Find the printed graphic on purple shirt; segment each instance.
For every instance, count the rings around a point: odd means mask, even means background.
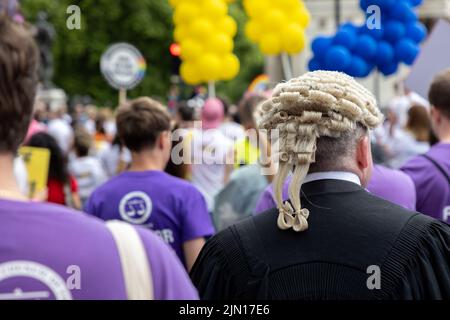
[[[215,231],[203,196],[194,186],[187,182],[160,171],[146,171],[144,172],[125,172],[115,177],[94,191],[84,208],[86,212],[104,220],[122,220],[136,225],[140,225],[153,230],[168,244],[173,248],[180,259],[184,263],[183,243],[194,239],[213,235]]]
[[[415,210],[416,196],[414,184],[411,179],[400,171],[387,168],[376,164],[373,171],[371,180],[367,188],[368,191],[379,197],[404,207],[411,210]],[[255,210],[255,213],[259,213],[274,207],[276,206],[276,204],[272,185],[269,185],[263,193],[259,201]],[[283,187],[283,200],[289,200],[288,188],[291,177],[289,175]]]
[[[112,236],[102,221],[80,212],[73,211],[57,205],[0,200],[0,300],[51,299],[59,299],[63,300],[78,299],[88,300],[93,299],[107,300],[127,299],[118,251]],[[149,258],[152,274],[155,299],[198,299],[197,293],[179,260],[170,248],[159,237],[138,226],[137,230],[142,240]]]
[[[450,144],[439,143],[433,146],[426,155],[433,160],[436,164],[423,156],[419,156],[406,163],[401,169],[403,171],[411,177],[415,185],[417,198],[416,207],[417,211],[443,221],[450,222],[450,182],[445,175],[450,176]],[[444,172],[442,172],[438,169],[437,164]]]

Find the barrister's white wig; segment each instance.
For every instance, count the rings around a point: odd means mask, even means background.
[[[279,142],[279,169],[274,180],[274,186],[275,198],[279,212],[278,221],[279,228],[284,230],[291,228],[296,231],[303,231],[307,229],[309,212],[306,208],[301,209],[300,194],[300,189],[311,163],[315,163],[316,140],[323,136],[335,138],[339,138],[342,133],[355,130],[358,122],[369,129],[375,128],[383,121],[383,117],[377,106],[375,97],[366,89],[351,77],[343,73],[327,71],[313,71],[277,85],[270,99],[263,103],[261,107],[263,115],[259,128],[269,130],[278,130]],[[282,190],[286,177],[293,168],[295,168],[289,188],[289,196],[292,203],[287,202],[283,203],[282,196]]]

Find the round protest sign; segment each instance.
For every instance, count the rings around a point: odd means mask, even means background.
[[[138,85],[144,77],[146,69],[146,63],[144,58],[137,48],[127,43],[119,43],[111,46],[107,50],[102,56],[101,61],[101,70],[105,78],[112,87],[119,90],[124,89],[128,90],[132,89]]]

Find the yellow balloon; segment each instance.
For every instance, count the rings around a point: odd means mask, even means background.
[[[302,10],[301,13],[301,24],[303,28],[307,28],[309,26],[311,19],[311,15],[309,11],[307,10]]]
[[[276,4],[278,7],[279,8],[286,12],[290,12],[300,7],[301,2],[298,0],[277,0],[276,3]]]
[[[201,82],[201,78],[199,74],[197,66],[194,63],[190,62],[183,62],[180,68],[180,74],[184,81],[192,86]]]
[[[211,19],[217,19],[222,17],[226,15],[228,10],[228,8],[226,4],[223,0],[206,0],[203,2],[202,9],[202,13],[204,17]]]
[[[205,40],[209,39],[212,35],[214,31],[214,27],[212,23],[209,20],[205,19],[198,19],[193,22],[190,27],[190,35],[194,38],[198,39],[199,40]]]
[[[222,60],[222,66],[221,79],[226,80],[230,80],[234,78],[238,75],[240,68],[240,62],[237,56],[233,54],[227,54]]]
[[[281,29],[285,23],[286,21],[286,17],[281,10],[272,10],[263,16],[262,21],[262,27],[264,31],[276,31]]]
[[[175,29],[174,34],[174,38],[176,42],[180,43],[182,42],[189,37],[189,31],[186,27],[178,26]]]
[[[244,2],[245,8],[246,6],[246,11],[249,16],[253,18],[257,18],[262,16],[266,13],[270,11],[271,7],[270,6],[270,1],[268,0],[249,0]]]
[[[176,7],[174,15],[174,21],[176,25],[184,24],[188,23],[195,19],[199,12],[199,7],[191,3],[187,2],[182,2]]]
[[[176,7],[180,2],[180,0],[169,0],[169,4],[173,7]]]
[[[238,27],[236,21],[230,16],[225,16],[218,22],[217,27],[220,31],[225,33],[232,37],[233,37],[236,35]]]
[[[246,24],[245,29],[245,33],[247,37],[251,40],[255,42],[258,42],[260,39],[263,33],[263,31],[261,25],[257,20],[253,19],[252,19]]]
[[[282,42],[282,50],[290,54],[296,54],[300,52],[304,49],[306,40],[305,37],[305,33],[299,24],[291,24],[286,28],[285,28],[281,34]]]
[[[202,80],[209,81],[215,81],[219,79],[220,78],[221,68],[221,62],[218,56],[214,54],[210,53],[206,53],[199,58],[198,63],[198,70]]]
[[[181,56],[184,61],[196,60],[202,53],[203,52],[203,48],[201,44],[197,42],[192,39],[187,39],[182,42],[180,46],[181,50]]]
[[[213,35],[211,39],[208,41],[207,46],[207,50],[210,52],[221,54],[225,54],[233,51],[234,45],[232,39],[227,35],[223,33],[220,33]]]
[[[299,10],[292,11],[289,17],[289,20],[292,22],[299,23],[302,27],[302,28],[306,29],[310,23],[311,17],[309,11],[305,9],[303,10]]]
[[[268,34],[263,36],[261,39],[260,44],[260,48],[263,53],[267,55],[275,55],[280,53],[281,51],[282,44],[280,38],[277,34],[271,33],[273,34]]]

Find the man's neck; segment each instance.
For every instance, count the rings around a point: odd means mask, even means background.
[[[356,174],[352,172],[348,171],[328,171],[324,172],[320,172],[310,173],[305,178],[303,183],[306,183],[319,180],[338,180],[351,182],[356,184],[361,185],[361,181],[360,177]]]
[[[151,151],[145,151],[138,153],[132,153],[132,162],[128,171],[133,171],[137,172],[144,171],[161,171],[165,169],[166,165],[165,161],[162,159],[162,155],[156,153]]]
[[[14,156],[11,154],[0,154],[0,191],[8,197],[14,200],[23,200],[24,196],[22,195],[15,176],[14,173]]]
[[[440,142],[443,143],[450,144],[450,131],[449,129],[449,133],[445,135],[442,135],[440,139]]]
[[[438,134],[439,138],[439,142],[442,143],[450,143],[450,122],[449,122],[446,127],[442,128]]]

